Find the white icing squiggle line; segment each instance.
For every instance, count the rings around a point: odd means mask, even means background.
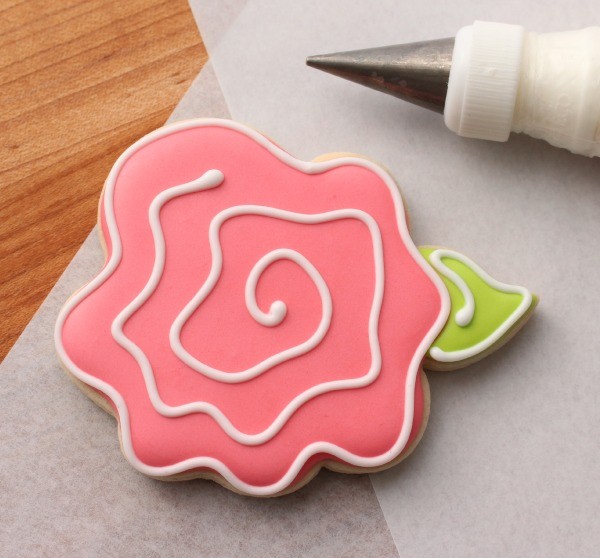
[[[532,304],[533,298],[532,293],[524,287],[505,284],[493,278],[474,262],[462,254],[446,249],[437,249],[429,255],[429,259],[435,269],[454,283],[460,291],[465,301],[465,305],[456,313],[456,323],[462,327],[466,327],[473,319],[475,308],[475,302],[472,292],[461,277],[442,262],[443,258],[455,259],[468,267],[473,271],[485,282],[493,288],[504,293],[521,295],[522,299],[519,305],[505,321],[484,340],[466,349],[447,352],[434,345],[430,350],[430,357],[440,362],[454,362],[464,360],[475,356],[486,350],[502,338],[518,320],[522,317]]]
[[[294,251],[285,249],[269,253],[256,264],[247,281],[255,286],[261,271],[269,263],[282,256],[291,259],[303,267],[315,282],[320,293],[323,307],[323,316],[317,330],[309,340],[269,358],[245,371],[234,373],[217,370],[201,362],[188,353],[182,345],[180,339],[181,329],[187,320],[216,285],[222,268],[222,253],[219,240],[219,230],[223,223],[234,216],[247,215],[263,215],[301,223],[319,223],[348,218],[358,219],[367,225],[372,237],[375,272],[375,284],[372,307],[369,318],[369,341],[371,353],[371,364],[367,374],[357,378],[331,381],[316,385],[295,397],[266,429],[259,433],[249,434],[237,429],[219,408],[207,402],[197,401],[175,406],[166,404],[160,397],[151,363],[141,348],[125,335],[123,330],[125,322],[143,305],[156,289],[164,269],[165,257],[164,237],[160,224],[159,211],[167,201],[177,196],[217,185],[216,180],[208,180],[208,172],[202,178],[184,185],[171,188],[165,191],[152,202],[149,214],[155,245],[155,261],[150,278],[142,291],[114,320],[111,331],[115,341],[132,355],[140,366],[152,405],[163,416],[176,417],[194,413],[205,413],[212,417],[229,437],[244,445],[258,445],[266,442],[277,434],[297,409],[311,399],[328,392],[366,386],[373,382],[379,374],[381,367],[381,354],[378,335],[378,325],[384,287],[384,271],[382,243],[379,229],[373,218],[362,210],[350,209],[337,210],[318,214],[302,214],[260,206],[236,206],[220,212],[213,220],[209,228],[209,237],[213,259],[212,269],[205,283],[176,319],[170,331],[170,341],[175,354],[188,366],[216,380],[229,383],[245,381],[284,361],[307,353],[320,343],[328,329],[332,313],[332,306],[329,290],[317,270],[301,255]]]
[[[331,319],[333,308],[328,288],[318,272],[310,262],[296,251],[285,249],[267,255],[255,266],[248,279],[245,292],[246,304],[253,317],[265,325],[273,326],[281,322],[287,309],[282,301],[274,301],[273,313],[266,316],[256,305],[255,290],[258,277],[264,268],[278,258],[284,257],[293,261],[304,269],[318,288],[322,303],[323,314],[317,330],[307,341],[269,357],[261,362],[243,371],[235,372],[226,372],[209,366],[197,359],[184,348],[180,338],[182,329],[187,321],[211,292],[219,279],[223,263],[223,257],[219,239],[219,231],[224,222],[233,217],[244,215],[254,215],[271,217],[302,224],[316,224],[350,218],[359,220],[367,226],[372,238],[375,273],[375,291],[369,321],[369,333],[372,363],[367,376],[374,381],[380,367],[380,350],[377,332],[377,328],[383,290],[384,274],[381,236],[378,226],[372,217],[363,211],[355,209],[343,209],[317,214],[304,214],[268,207],[249,205],[227,208],[217,215],[210,224],[209,234],[212,256],[212,266],[207,280],[197,293],[176,318],[170,331],[170,343],[175,354],[188,366],[212,379],[227,383],[236,383],[249,380],[286,361],[312,351],[322,340],[327,332]],[[351,389],[355,385],[340,386],[334,389]],[[164,253],[157,256],[164,259]]]
[[[352,466],[365,468],[380,467],[395,459],[405,447],[413,427],[415,382],[424,356],[444,326],[450,311],[450,299],[446,288],[436,272],[426,261],[412,241],[408,232],[401,196],[392,178],[382,169],[373,163],[361,158],[345,157],[317,163],[298,160],[254,130],[233,121],[217,119],[195,119],[181,122],[161,128],[145,136],[129,147],[119,158],[111,170],[107,179],[103,196],[103,207],[108,235],[111,241],[111,254],[102,271],[67,301],[58,315],[54,337],[57,353],[67,369],[77,378],[93,388],[103,393],[114,403],[119,420],[123,454],[132,466],[146,475],[157,477],[167,477],[199,468],[207,468],[222,476],[225,481],[241,492],[257,496],[270,496],[285,490],[293,483],[305,463],[316,454],[330,455]],[[215,458],[201,455],[163,466],[150,465],[139,459],[133,446],[128,405],[124,398],[113,386],[81,369],[70,357],[65,348],[62,337],[63,328],[70,313],[88,296],[96,290],[113,274],[122,257],[122,246],[114,213],[114,191],[119,173],[130,158],[139,150],[155,141],[180,131],[211,126],[228,129],[246,136],[293,169],[309,174],[317,174],[346,165],[366,168],[380,178],[387,188],[394,207],[398,232],[410,255],[437,289],[441,304],[438,316],[412,356],[407,373],[404,395],[405,402],[401,428],[397,439],[389,449],[381,454],[368,457],[355,454],[331,442],[315,441],[299,451],[291,466],[280,478],[268,485],[257,486],[242,480],[223,462]]]
[[[455,322],[461,327],[466,327],[472,320],[474,316],[475,306],[475,302],[472,292],[463,279],[455,272],[444,264],[442,260],[443,257],[449,257],[449,254],[457,254],[448,250],[437,249],[429,255],[429,259],[434,267],[443,275],[453,282],[459,290],[464,300],[464,305],[455,315]]]
[[[331,297],[328,288],[321,275],[311,263],[303,256],[295,251],[287,249],[279,249],[268,253],[257,262],[250,273],[245,286],[245,299],[248,310],[254,319],[259,323],[267,327],[273,327],[279,325],[287,315],[287,306],[282,300],[276,300],[271,304],[269,312],[265,313],[259,308],[256,297],[257,284],[262,274],[268,266],[280,259],[287,259],[296,263],[309,275],[317,287],[321,298],[323,309],[327,301],[332,308]],[[331,316],[331,310],[327,321],[329,326]]]

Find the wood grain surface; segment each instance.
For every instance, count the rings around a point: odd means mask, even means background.
[[[112,164],[123,150],[141,136],[163,124],[206,60],[207,55],[186,0],[129,0],[125,2],[102,0],[0,0],[0,361],[4,357],[95,224],[100,191]]]

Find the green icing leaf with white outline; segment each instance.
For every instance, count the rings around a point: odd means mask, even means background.
[[[422,247],[418,249],[443,280],[450,296],[451,306],[449,318],[442,331],[431,346],[428,355],[430,359],[442,363],[458,363],[462,361],[474,359],[502,340],[521,320],[537,301],[530,291],[523,287],[510,285],[495,280],[470,259],[456,252],[444,248]]]

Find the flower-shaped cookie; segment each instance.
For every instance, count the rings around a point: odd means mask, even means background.
[[[176,479],[207,477],[248,495],[273,495],[293,491],[307,482],[321,466],[358,473],[387,467],[410,453],[427,422],[428,398],[422,361],[460,364],[480,357],[513,333],[535,302],[527,291],[505,291],[499,282],[490,288],[512,298],[507,312],[463,348],[462,332],[451,333],[450,352],[432,346],[455,312],[459,328],[468,328],[478,302],[455,266],[475,267],[450,251],[418,250],[409,237],[400,195],[390,176],[373,163],[352,156],[310,163],[295,159],[255,131],[229,121],[198,119],[163,128],[138,141],[120,157],[108,177],[101,201],[100,226],[108,257],[102,272],[68,301],[56,322],[56,346],[62,362],[89,395],[118,417],[123,452],[134,468],[154,477]],[[484,284],[490,284],[482,269],[474,272]],[[443,281],[456,285],[455,294]]]

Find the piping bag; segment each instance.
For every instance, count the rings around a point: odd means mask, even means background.
[[[310,66],[395,96],[407,101],[443,114],[446,126],[460,136],[496,141],[507,141],[511,132],[524,133],[575,153],[591,157],[600,156],[600,27],[591,27],[580,30],[554,33],[526,32],[522,26],[476,21],[472,25],[464,27],[452,38],[308,57],[306,62]]]

